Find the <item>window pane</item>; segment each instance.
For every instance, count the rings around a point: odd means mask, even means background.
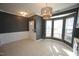
[[[74,17],[69,17],[71,18],[66,18],[66,22],[65,31],[65,41],[68,41],[66,42],[72,43],[72,35],[73,29]]]
[[[51,32],[52,26],[52,20],[47,20],[46,23],[46,37],[51,37],[52,31]]]
[[[53,32],[53,37],[57,38],[62,39],[62,32],[63,24],[63,20],[61,19],[57,20],[54,20],[54,32],[53,30],[54,34]]]

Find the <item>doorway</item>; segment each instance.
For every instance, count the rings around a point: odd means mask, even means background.
[[[30,20],[32,21],[29,21],[29,35],[30,37],[28,38],[35,40],[36,40],[36,34],[34,30],[34,20]]]

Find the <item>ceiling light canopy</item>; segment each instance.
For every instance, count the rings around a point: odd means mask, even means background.
[[[28,13],[24,12],[19,12],[20,15],[25,17]]]
[[[30,11],[22,11],[18,12],[19,16],[28,17],[26,18],[33,16],[34,14]]]
[[[45,19],[49,19],[52,15],[52,8],[47,6],[47,2],[45,7],[41,9],[41,14],[44,20]]]

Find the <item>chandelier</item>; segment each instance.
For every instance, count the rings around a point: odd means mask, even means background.
[[[47,3],[45,4],[46,6],[45,7],[41,9],[41,14],[44,20],[45,19],[49,19],[52,15],[52,8],[47,6]]]

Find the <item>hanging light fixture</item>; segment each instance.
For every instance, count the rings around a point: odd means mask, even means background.
[[[47,3],[45,4],[46,6],[45,7],[41,9],[41,14],[44,20],[45,19],[49,19],[52,15],[52,8],[47,6]]]

